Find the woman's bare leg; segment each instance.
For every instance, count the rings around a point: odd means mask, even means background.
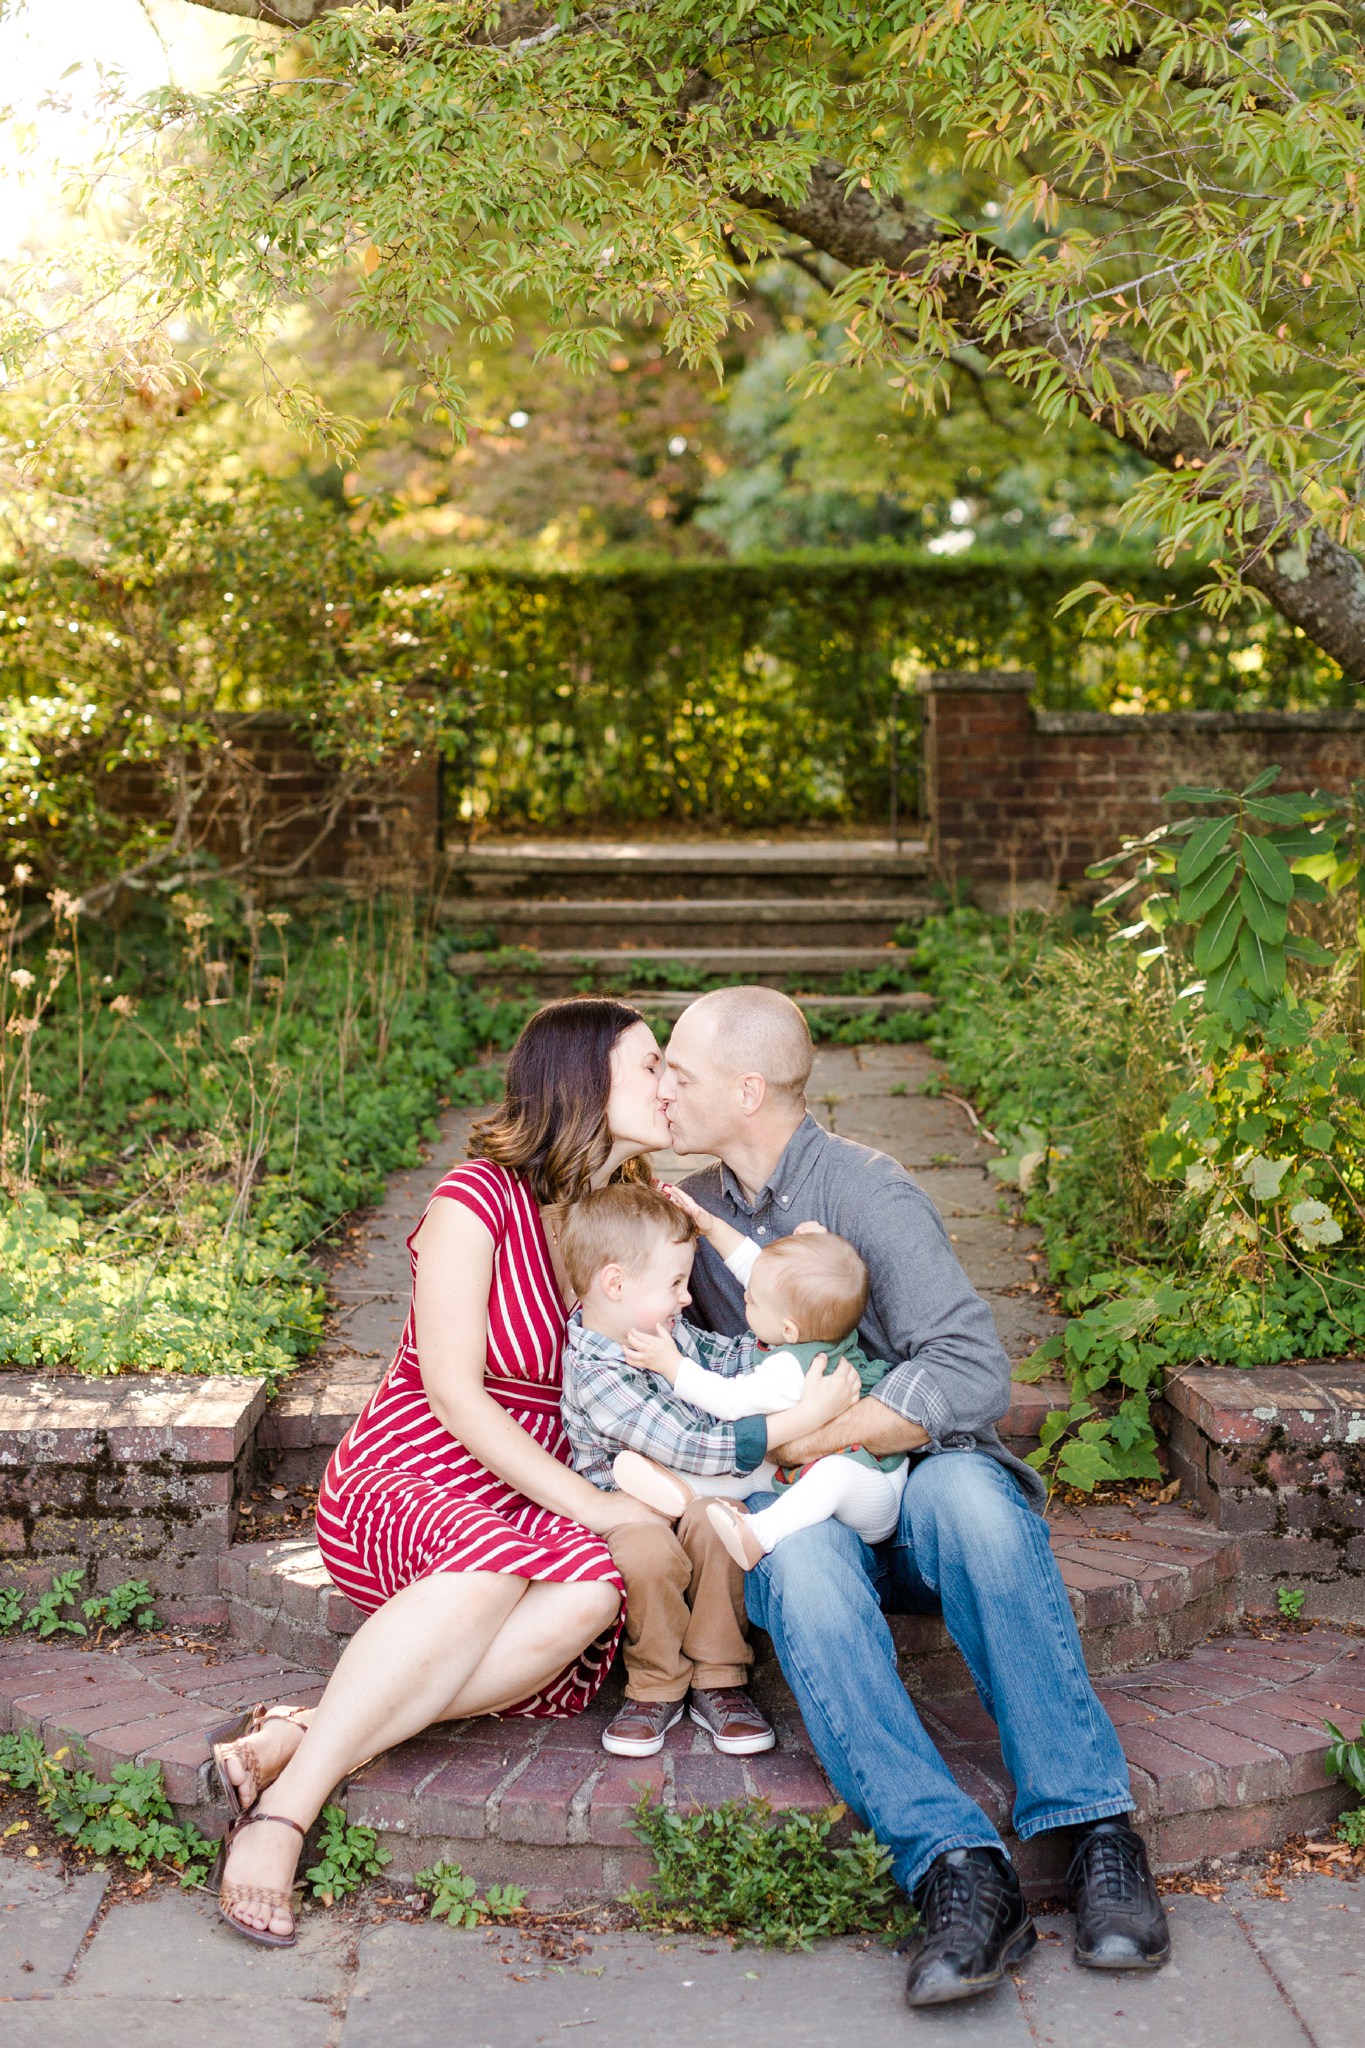
[[[437,1576],[404,1589],[369,1618],[348,1645],[296,1753],[253,1810],[284,1814],[308,1827],[340,1780],[369,1758],[446,1717],[457,1700],[461,1716],[513,1704],[563,1669],[611,1622],[617,1599],[614,1588],[597,1583],[572,1586],[533,1585],[512,1576],[474,1573]],[[286,1890],[298,1855],[298,1838],[288,1830],[262,1827],[245,1830],[231,1853],[233,1881]],[[240,1917],[250,1925],[288,1932],[287,1916],[242,1910]],[[538,1600],[528,1621],[513,1632],[504,1652],[502,1638],[531,1594],[562,1596]],[[469,1704],[487,1695],[488,1705]]]
[[[533,1582],[502,1628],[479,1667],[438,1718],[444,1720],[474,1718],[502,1711],[531,1697],[566,1669],[576,1656],[612,1625],[620,1606],[616,1588],[603,1581],[568,1585],[551,1582]]]
[[[345,1649],[304,1738],[287,1765],[251,1810],[283,1814],[309,1828],[339,1781],[362,1762],[430,1724],[475,1672],[506,1620],[527,1590],[527,1581],[505,1575],[472,1573],[436,1576],[403,1588],[365,1621]],[[283,1828],[255,1826],[243,1830],[231,1852],[228,1871],[234,1883],[287,1890],[300,1847],[299,1837]],[[286,1914],[242,1909],[238,1915],[246,1924],[285,1934],[291,1922]]]

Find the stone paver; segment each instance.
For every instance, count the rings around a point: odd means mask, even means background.
[[[1186,1894],[1172,1898],[1173,1962],[1154,1977],[1079,1972],[1072,1961],[1069,1917],[1042,1916],[1039,1948],[998,1990],[962,2005],[912,2017],[902,2003],[904,1964],[887,1946],[865,1938],[826,1944],[809,1954],[789,1954],[707,1940],[628,1934],[578,1936],[550,1954],[535,1937],[509,1930],[456,1931],[428,1923],[358,1926],[341,1915],[305,1911],[298,1952],[253,1951],[217,1923],[203,1900],[173,1894],[114,1905],[69,1978],[35,1976],[19,1993],[0,1991],[0,2032],[8,2048],[182,2048],[233,2048],[262,2037],[283,2048],[424,2048],[450,2040],[466,2048],[533,2048],[579,2034],[604,2048],[749,2048],[771,2042],[818,2048],[855,2039],[861,2048],[893,2048],[929,2036],[968,2048],[1322,2048],[1353,2048],[1359,2042],[1365,1915],[1360,1886],[1321,1877],[1294,1883],[1276,1900],[1239,1879],[1220,1902]],[[0,1929],[36,1953],[51,1893],[15,1896],[13,1859],[0,1856]]]
[[[65,1978],[96,1915],[106,1888],[106,1879],[98,1874],[69,1878],[38,1868],[26,1859],[0,1859],[0,2000],[32,1996],[57,1989]]]

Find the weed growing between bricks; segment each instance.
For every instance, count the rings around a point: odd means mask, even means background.
[[[901,1938],[917,1923],[890,1874],[891,1855],[869,1832],[854,1833],[846,1845],[830,1846],[830,1835],[847,1810],[837,1803],[819,1814],[774,1813],[767,1801],[731,1801],[687,1815],[670,1812],[645,1793],[635,1807],[632,1830],[654,1852],[658,1872],[652,1889],[631,1891],[625,1898],[643,1926],[658,1931],[690,1932],[791,1949],[809,1949],[816,1939],[857,1932],[873,1932],[890,1942]]]
[[[166,1795],[161,1767],[130,1762],[115,1765],[107,1783],[74,1760],[67,1746],[48,1757],[40,1737],[29,1729],[16,1734],[0,1735],[0,1787],[31,1796],[37,1809],[66,1847],[94,1858],[114,1857],[140,1873],[155,1865],[175,1870],[184,1886],[205,1881],[218,1845],[205,1839],[191,1823],[179,1827]],[[27,1830],[23,1822],[5,1829],[7,1837]]]
[[[54,1575],[48,1591],[26,1605],[22,1588],[0,1586],[0,1635],[18,1631],[33,1633],[44,1640],[60,1634],[86,1638],[94,1627],[96,1644],[107,1634],[127,1629],[142,1632],[158,1629],[151,1588],[144,1579],[130,1580],[82,1601],[78,1598],[85,1576],[77,1569]]]

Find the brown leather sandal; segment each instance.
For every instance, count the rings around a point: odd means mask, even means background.
[[[283,1890],[257,1885],[231,1889],[224,1881],[227,1859],[235,1837],[248,1825],[273,1821],[295,1830],[303,1840],[307,1831],[294,1820],[282,1815],[248,1812],[232,1820],[222,1841],[214,1873],[214,1882],[218,1884],[217,1913],[232,1929],[250,1941],[274,1948],[288,1948],[297,1945],[296,1924],[286,1936],[250,1926],[236,1916],[232,1907],[261,1907],[269,1915],[280,1908],[288,1912],[293,1920],[292,1889]]]
[[[219,1785],[230,1815],[235,1819],[240,1818],[256,1801],[272,1779],[261,1781],[249,1752],[243,1753],[248,1766],[246,1778],[240,1786],[234,1784],[226,1769],[227,1753],[259,1732],[269,1720],[286,1720],[306,1729],[307,1724],[299,1721],[298,1716],[308,1710],[277,1705],[268,1708],[261,1702],[235,1722],[214,1732],[219,1739],[211,1741],[211,1752]]]

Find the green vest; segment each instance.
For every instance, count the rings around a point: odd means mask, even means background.
[[[827,1373],[840,1359],[847,1359],[858,1373],[861,1394],[865,1396],[873,1391],[893,1368],[885,1362],[868,1359],[857,1343],[857,1334],[855,1330],[838,1342],[801,1341],[766,1348],[788,1352],[797,1358],[804,1370],[808,1370],[817,1355],[824,1353],[828,1356]],[[906,1453],[877,1457],[859,1446],[835,1455],[849,1456],[871,1468],[889,1472],[906,1463]],[[775,1483],[780,1487],[799,1475],[799,1468],[792,1468],[790,1472],[780,1468]]]

